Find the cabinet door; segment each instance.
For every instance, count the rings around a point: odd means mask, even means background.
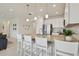
[[[70,16],[69,15],[70,21],[68,22],[73,23],[79,23],[79,4],[77,3],[72,3],[68,6],[70,7],[69,12],[69,14]]]

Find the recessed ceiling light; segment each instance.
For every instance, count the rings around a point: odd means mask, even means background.
[[[9,9],[9,11],[14,11],[14,9]]]
[[[48,14],[47,15],[46,13],[45,18],[48,18]]]
[[[37,17],[34,17],[34,20],[37,20]]]
[[[40,9],[41,13],[43,10],[44,9]]]
[[[56,4],[53,4],[53,7],[56,7]]]
[[[57,10],[56,13],[57,14],[58,14]]]
[[[30,19],[26,19],[27,23],[29,20]]]

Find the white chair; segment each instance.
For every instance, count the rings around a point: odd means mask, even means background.
[[[32,38],[33,37],[29,36],[24,35],[23,46],[23,54],[24,56],[28,56],[32,55]]]
[[[76,42],[69,42],[57,40],[54,41],[55,45],[55,56],[77,56],[78,54],[78,43]]]
[[[21,56],[23,51],[22,50],[23,47],[22,46],[23,39],[21,34],[17,34],[17,51],[18,55],[20,55]]]
[[[44,56],[48,55],[48,47],[47,42],[47,38],[36,37],[35,40],[36,53],[37,56]]]

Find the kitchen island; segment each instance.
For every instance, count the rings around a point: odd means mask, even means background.
[[[56,40],[60,40],[67,41],[64,35],[45,35],[37,34],[33,35],[29,34],[22,34],[25,35],[30,36],[28,35],[32,36],[32,38],[34,41],[36,36],[37,37],[48,38],[46,39],[50,42]],[[76,34],[70,37],[73,39],[67,42],[79,42],[79,40],[78,35],[77,36]]]

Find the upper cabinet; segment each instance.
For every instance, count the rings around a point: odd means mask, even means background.
[[[65,7],[65,12],[64,14],[65,26],[69,25],[67,24],[72,24],[79,23],[79,3],[68,3],[70,4],[66,4]]]
[[[64,27],[63,24],[63,17],[56,17],[58,18],[53,18],[45,20],[44,23],[47,24],[52,24],[53,26],[53,28],[63,28]]]
[[[69,25],[69,4],[65,4],[65,8],[64,15],[65,25],[64,23],[65,27],[68,23]]]
[[[79,3],[70,3],[69,6],[69,23],[72,23],[70,24],[75,23],[79,23]]]
[[[79,23],[79,4],[77,3],[69,3],[71,4],[66,4],[65,7],[65,15],[64,13],[65,22],[66,24],[64,25],[72,24]]]
[[[39,20],[36,21],[36,34],[43,34],[42,29],[43,29],[43,25],[44,19],[41,17],[37,19]]]

